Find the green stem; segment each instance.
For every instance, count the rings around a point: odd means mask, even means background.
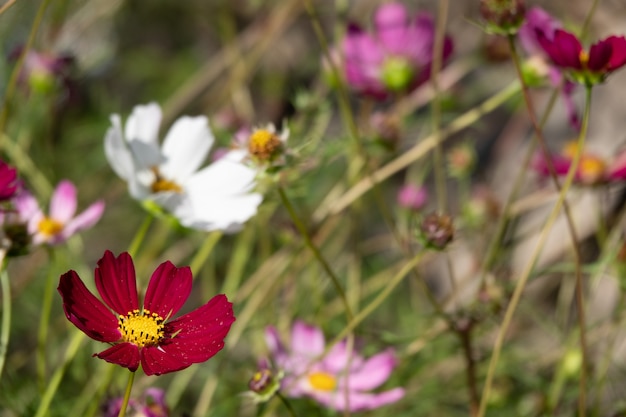
[[[204,264],[212,252],[214,248],[220,239],[223,235],[223,232],[219,231],[214,231],[209,234],[200,248],[190,263],[190,267],[193,273],[197,274]]]
[[[19,77],[19,75],[23,67],[26,55],[31,48],[34,42],[35,36],[43,19],[44,14],[50,0],[42,0],[42,1],[38,9],[26,43],[24,46],[12,72],[6,88],[5,93],[0,112],[0,133],[4,133],[5,131],[9,110],[9,103],[14,93]]]
[[[122,404],[119,412],[118,417],[125,417],[127,408],[130,398],[133,384],[135,375],[135,371],[131,371],[129,376],[124,396]]]
[[[45,392],[46,380],[46,349],[48,334],[48,330],[52,306],[55,283],[55,274],[54,274],[56,262],[55,261],[54,251],[51,248],[48,252],[51,261],[49,267],[48,273],[46,278],[44,291],[41,308],[41,314],[38,332],[37,355],[37,371],[39,387],[41,392]]]
[[[48,414],[51,402],[58,388],[67,367],[76,354],[84,338],[84,334],[81,332],[76,332],[70,342],[67,348],[63,364],[56,369],[49,382],[43,395],[37,411],[34,417],[43,417]]]
[[[542,229],[537,243],[526,265],[519,278],[508,306],[500,329],[497,335],[488,368],[486,379],[482,393],[480,406],[477,417],[484,417],[492,387],[496,368],[503,345],[505,337],[512,320],[513,315],[519,303],[522,293],[531,274],[535,263],[541,252],[551,230],[563,205],[567,193],[572,184],[579,165],[581,153],[584,146],[590,111],[590,88],[588,88],[582,124],[577,144],[577,148],[557,201],[549,215]],[[581,348],[586,345],[584,329],[581,329]],[[579,407],[585,403],[585,392],[580,392]],[[585,380],[586,370],[581,369],[581,380]],[[579,304],[579,314],[584,314],[584,309],[580,309],[581,305]]]
[[[295,411],[287,399],[279,392],[277,392],[276,395],[281,401],[284,405],[288,412],[291,417],[296,417]]]
[[[7,355],[11,321],[11,291],[9,278],[4,260],[5,252],[3,249],[0,253],[2,269],[0,273],[0,286],[2,293],[2,327],[0,333],[0,375],[1,375]]]
[[[133,258],[136,255],[145,237],[154,218],[153,214],[147,214],[147,215],[135,235],[129,247],[128,252]]]
[[[354,317],[345,293],[337,277],[330,267],[328,263],[312,240],[305,226],[297,214],[291,202],[287,196],[283,188],[279,186],[278,191],[282,202],[299,232],[305,241],[306,245],[311,251],[331,280],[337,293],[343,301],[346,310],[346,314],[349,321]]]
[[[431,103],[432,120],[432,131],[434,135],[439,136],[441,129],[441,101],[439,83],[439,75],[442,65],[444,44],[445,40],[445,29],[449,5],[448,0],[440,0],[438,3],[438,14],[434,44],[433,48],[434,54],[431,69],[431,83],[434,92],[433,99]],[[434,149],[434,174],[435,180],[438,211],[442,214],[446,212],[447,191],[446,186],[446,172],[443,157],[442,142],[438,141]]]

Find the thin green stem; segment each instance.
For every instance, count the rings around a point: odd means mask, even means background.
[[[512,318],[521,298],[522,293],[531,274],[535,263],[544,247],[545,243],[563,205],[566,195],[572,184],[579,165],[581,153],[584,146],[590,110],[590,89],[588,89],[582,124],[577,144],[577,148],[557,200],[542,229],[537,243],[526,265],[519,278],[508,306],[500,329],[497,335],[488,368],[486,379],[482,393],[480,406],[477,417],[484,417],[492,387],[496,368],[507,332],[512,320]],[[582,401],[579,398],[579,406],[585,402],[583,397]],[[581,345],[586,344],[584,340],[581,340]],[[584,314],[584,308],[578,312]],[[585,396],[584,391],[579,394]],[[587,373],[584,369],[580,371]],[[584,379],[583,374],[580,379]]]
[[[23,48],[11,74],[10,78],[6,87],[5,94],[0,111],[0,133],[4,133],[9,112],[9,104],[16,88],[20,73],[24,64],[26,55],[33,45],[36,34],[43,19],[44,14],[50,0],[42,0],[38,9],[26,43]]]
[[[202,245],[190,263],[190,267],[193,272],[197,274],[204,264],[223,235],[223,232],[219,231],[210,232]]]
[[[137,253],[141,245],[144,240],[147,233],[154,218],[154,216],[148,213],[134,237],[129,247],[128,252],[133,258]]]
[[[279,195],[284,206],[287,210],[294,224],[304,240],[306,245],[311,251],[330,279],[337,293],[343,302],[346,310],[346,314],[349,321],[354,317],[345,293],[340,283],[338,278],[332,270],[328,263],[312,240],[308,231],[296,212],[291,202],[287,196],[283,188],[279,186],[278,189]]]
[[[276,395],[281,401],[287,410],[290,416],[292,417],[296,417],[296,415],[295,411],[287,399],[279,392],[277,392]]]
[[[438,3],[438,14],[436,27],[435,38],[433,49],[434,53],[431,68],[431,83],[434,92],[431,104],[431,119],[432,131],[434,135],[439,136],[441,129],[441,101],[439,83],[439,74],[441,70],[443,58],[443,52],[445,40],[445,29],[449,6],[449,0],[440,0]],[[447,204],[446,174],[441,141],[438,141],[434,149],[434,172],[438,210],[441,213],[445,213]]]
[[[58,388],[67,367],[76,354],[81,344],[85,340],[83,332],[76,332],[70,342],[66,350],[64,361],[62,365],[57,368],[47,385],[46,390],[43,395],[35,416],[36,417],[43,417],[49,413],[50,405]]]
[[[41,313],[38,332],[37,355],[37,372],[39,388],[41,392],[45,392],[46,380],[46,350],[50,317],[52,306],[55,283],[55,259],[54,252],[51,248],[48,253],[51,260],[46,278],[44,291],[41,308]]]
[[[0,264],[2,267],[2,271],[0,271],[0,288],[2,292],[2,327],[0,333],[0,376],[1,376],[6,359],[10,334],[11,318],[11,311],[12,307],[11,300],[11,291],[9,278],[4,260],[6,252],[5,250],[0,250]]]
[[[124,417],[126,414],[126,412],[130,398],[134,381],[135,373],[136,372],[132,371],[129,376],[124,396],[122,404],[119,412],[118,417]]]

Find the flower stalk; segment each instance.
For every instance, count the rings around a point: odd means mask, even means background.
[[[129,377],[128,379],[122,404],[119,412],[118,417],[125,417],[127,409],[131,394],[132,388],[134,381],[135,373],[136,372],[132,371],[129,373]]]

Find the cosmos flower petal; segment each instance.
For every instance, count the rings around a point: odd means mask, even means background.
[[[616,36],[611,36],[605,40],[612,46],[612,53],[607,69],[608,71],[612,71],[626,65],[626,38],[623,36],[618,37]]]
[[[160,170],[163,176],[182,183],[198,169],[204,161],[214,141],[214,138],[209,127],[207,118],[203,116],[197,117],[181,117],[173,124],[163,142],[162,151],[165,158],[164,163],[160,166]]]
[[[17,178],[17,170],[4,162],[5,161],[0,161],[0,201],[8,200],[14,196],[20,187]]]
[[[128,146],[124,139],[122,131],[121,119],[119,115],[115,114],[110,117],[112,125],[106,132],[104,145],[106,158],[114,171],[119,177],[127,181],[133,177],[135,170],[135,166],[132,155]]]
[[[318,328],[300,321],[296,321],[293,326],[292,330],[291,345],[291,350],[296,353],[305,355],[312,358],[323,354],[325,347],[325,340],[323,332]]]
[[[160,106],[155,103],[150,103],[146,105],[135,106],[131,115],[128,119],[125,126],[125,137],[128,142],[139,141],[151,146],[158,147],[158,133],[162,116]]]
[[[256,193],[237,196],[221,196],[219,205],[211,203],[210,199],[205,196],[197,194],[190,197],[193,205],[193,209],[188,215],[182,212],[183,207],[178,208],[174,213],[180,220],[184,226],[205,231],[221,230],[225,232],[235,232],[241,229],[244,223],[255,215],[263,198],[261,194]]]
[[[612,46],[610,42],[606,40],[602,40],[590,46],[589,55],[589,59],[587,65],[588,69],[592,71],[601,71],[605,69],[609,63],[613,51]]]
[[[171,336],[162,345],[164,350],[173,349],[187,361],[193,363],[202,362],[210,358],[222,349],[224,345],[223,341],[235,319],[232,306],[224,294],[218,294],[201,307],[170,322],[165,325],[166,337]]]
[[[403,398],[405,394],[405,390],[401,388],[396,388],[391,390],[378,393],[366,393],[354,391],[350,391],[346,403],[346,395],[340,391],[321,393],[316,393],[312,396],[323,404],[330,408],[341,411],[347,408],[352,412],[376,409],[380,407],[397,401]]]
[[[75,185],[68,180],[63,180],[56,187],[52,195],[50,205],[50,217],[55,220],[64,223],[68,222],[74,215],[76,211],[77,201],[77,193]]]
[[[118,326],[118,321],[114,314],[111,313],[104,304],[95,297],[85,286],[75,271],[71,270],[61,276],[58,288],[58,290],[63,300],[63,306],[67,319],[91,338],[103,342],[114,342],[119,340],[121,336]]]
[[[373,356],[363,362],[359,368],[349,373],[349,389],[362,391],[374,389],[383,384],[390,376],[393,370],[397,364],[393,350],[389,349]]]
[[[146,375],[158,375],[178,371],[189,367],[192,363],[184,360],[175,349],[171,350],[178,354],[167,353],[171,349],[167,346],[154,346],[152,347],[146,347],[142,349],[141,358],[142,369]]]
[[[143,307],[152,313],[156,313],[165,319],[176,314],[188,298],[192,288],[192,274],[189,267],[176,268],[171,262],[167,261],[158,266],[152,275],[146,293]]]
[[[187,183],[187,189],[189,194],[199,199],[203,196],[212,201],[215,206],[215,194],[227,196],[239,195],[248,192],[254,185],[254,181],[257,174],[255,170],[235,161],[228,154],[226,156],[193,174]]]
[[[98,222],[102,216],[106,204],[101,200],[91,205],[81,213],[72,219],[66,224],[62,234],[63,241],[79,231],[90,228]]]
[[[374,25],[376,32],[376,36],[388,53],[396,54],[404,52],[407,46],[406,37],[406,33],[409,28],[409,24],[407,11],[405,7],[402,3],[393,2],[381,5],[375,12],[374,21]]]
[[[107,250],[98,262],[98,266],[95,270],[95,281],[97,289],[104,302],[112,309],[120,315],[127,315],[128,313],[139,309],[134,265],[131,257],[127,252],[121,253],[116,259],[112,252]]]
[[[518,32],[518,38],[522,47],[528,55],[544,54],[544,50],[539,43],[537,37],[537,31],[546,38],[551,41],[554,36],[554,32],[560,27],[560,23],[542,8],[538,7],[533,7],[526,12],[524,24],[520,28]]]
[[[134,372],[138,369],[140,361],[140,352],[138,347],[131,343],[125,342],[114,345],[105,351],[93,355],[110,363],[116,364],[129,369],[129,370]]]

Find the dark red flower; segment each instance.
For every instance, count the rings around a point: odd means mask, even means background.
[[[15,195],[19,188],[19,183],[17,179],[17,173],[16,169],[2,161],[0,161],[0,201],[4,201],[10,199]]]
[[[609,73],[618,69],[626,64],[626,37],[611,36],[592,45],[588,51],[584,50],[580,41],[575,35],[561,29],[556,29],[551,39],[542,31],[536,31],[538,41],[555,65],[567,69],[572,70],[575,80],[589,85],[602,82]]]
[[[143,310],[139,308],[134,266],[131,256],[125,252],[116,257],[107,250],[95,270],[96,287],[104,303],[97,299],[86,287],[76,272],[71,270],[61,276],[58,290],[63,299],[63,305],[66,316],[72,323],[92,339],[111,344],[110,348],[93,355],[136,372],[140,363],[146,375],[158,375],[184,369],[192,364],[207,361],[224,347],[223,341],[235,319],[231,304],[223,293],[214,297],[201,307],[174,320],[169,320],[184,304],[192,289],[192,274],[189,267],[176,268],[169,260],[158,266],[150,279],[143,304]]]

